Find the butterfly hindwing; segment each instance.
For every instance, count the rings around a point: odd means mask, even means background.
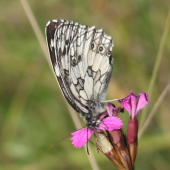
[[[68,92],[66,87],[65,86],[65,82],[63,80],[63,71],[65,70],[60,69],[61,64],[61,60],[59,61],[58,62],[58,57],[62,58],[59,55],[60,52],[61,54],[61,47],[60,49],[58,45],[58,47],[54,44],[56,40],[55,33],[59,26],[62,27],[59,25],[63,25],[64,20],[52,20],[47,23],[45,33],[46,31],[46,39],[48,46],[48,48],[52,65],[53,69],[54,72],[58,82],[60,88],[64,96],[72,107],[77,111],[80,112],[80,109],[78,108]],[[69,76],[68,75],[68,73],[65,73],[65,77]],[[68,43],[69,45],[70,41],[70,39]],[[61,41],[58,42],[61,44]],[[57,53],[57,57],[56,55]],[[58,34],[59,36],[59,33]],[[69,63],[68,64],[69,66]]]
[[[72,21],[71,22],[63,20],[52,20],[47,23],[46,30],[47,42],[53,69],[57,78],[60,87],[65,97],[71,106],[77,111],[86,114],[92,114],[94,117],[98,114],[104,110],[102,104],[101,106],[101,101],[105,99],[106,92],[107,88],[110,78],[112,70],[113,58],[111,57],[111,53],[113,45],[113,41],[111,37],[106,35],[103,30],[96,30],[94,26],[90,27],[84,26]]]

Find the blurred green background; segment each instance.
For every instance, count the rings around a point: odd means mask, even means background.
[[[63,97],[50,67],[27,17],[20,0],[10,1],[1,0],[0,3],[0,170],[61,170],[90,170],[91,166],[88,161],[87,154],[83,149],[75,149],[68,138],[53,148],[50,146],[72,132],[76,130],[65,101]],[[94,25],[98,28],[104,28],[105,32],[113,37],[115,46],[112,53],[114,60],[114,67],[108,92],[107,99],[112,99],[126,96],[131,90],[137,94],[141,92],[147,92],[164,29],[167,16],[170,4],[168,0],[157,0],[153,1],[143,0],[130,1],[120,0],[43,0],[29,0],[28,2],[32,10],[45,39],[44,31],[47,21],[51,19],[64,19],[76,21],[82,24],[90,26]],[[170,170],[170,94],[168,93],[156,112],[147,129],[139,141],[139,146],[136,164],[136,169],[141,170]],[[148,115],[163,90],[168,83],[170,78],[170,31],[167,36],[159,69],[153,89],[151,100],[147,112]],[[96,148],[92,146],[96,160],[101,170],[116,169],[106,157],[101,153],[97,153]],[[125,133],[128,120],[128,113],[126,112],[120,116],[123,120]]]

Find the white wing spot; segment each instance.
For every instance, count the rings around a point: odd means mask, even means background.
[[[48,24],[49,26],[51,22],[49,20],[46,25],[47,28]]]
[[[54,43],[53,39],[51,39],[50,46],[51,48],[54,47]]]
[[[83,99],[88,100],[87,96],[84,90],[80,90],[80,95]]]
[[[51,20],[54,22],[58,22],[59,21],[55,19]]]
[[[89,100],[92,96],[93,92],[93,78],[88,76],[88,73],[86,73],[85,77],[84,81],[85,79],[84,85],[84,89],[87,95],[87,96]]]
[[[60,76],[60,72],[59,69],[57,65],[54,66],[54,67],[56,75],[59,77]]]
[[[74,85],[73,86],[73,82],[70,86],[70,88],[74,96],[78,99],[79,99],[79,96]]]

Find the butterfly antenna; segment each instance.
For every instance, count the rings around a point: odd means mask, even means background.
[[[68,135],[60,140],[56,143],[50,146],[52,146],[53,147],[62,141],[69,137],[71,134],[68,134]],[[83,127],[77,130],[76,131],[80,130],[86,127],[86,126]],[[74,130],[74,132],[75,132],[75,131]]]
[[[69,137],[71,134],[68,135],[60,140],[56,143],[50,146],[53,147],[62,141]]]

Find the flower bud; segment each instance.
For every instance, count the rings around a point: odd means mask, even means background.
[[[132,120],[132,117],[129,121],[128,126],[127,141],[127,142],[129,146],[129,150],[131,159],[132,165],[134,165],[137,152],[138,136],[137,138],[138,132],[138,121],[135,116]]]
[[[111,161],[119,170],[124,170],[124,166],[123,165],[119,160],[119,158],[115,150],[108,139],[104,133],[96,133],[95,135],[97,139],[97,143],[101,150]]]

